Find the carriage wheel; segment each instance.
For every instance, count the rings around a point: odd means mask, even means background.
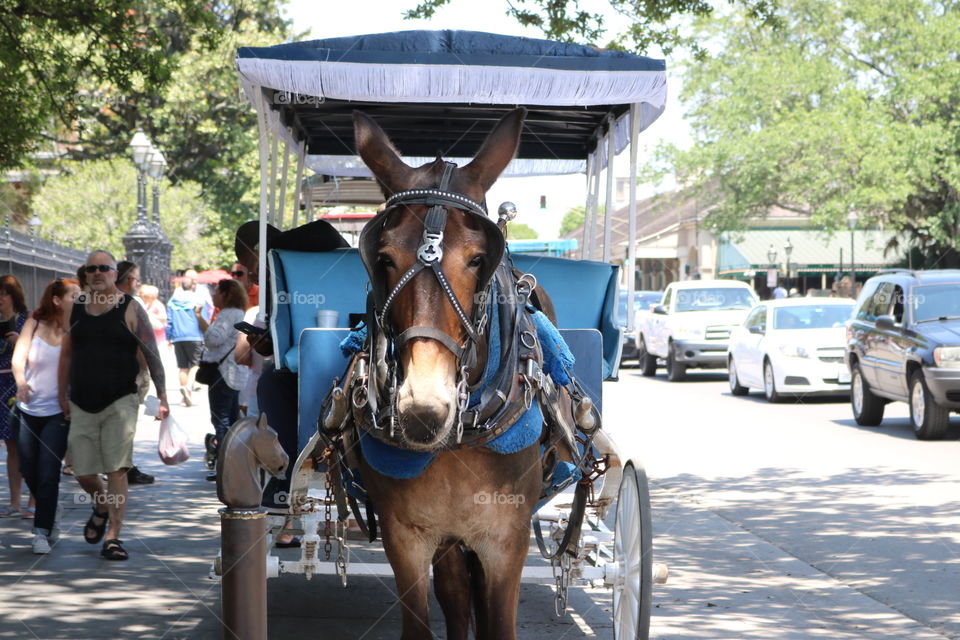
[[[614,638],[618,640],[648,640],[652,589],[652,530],[649,492],[646,474],[642,467],[636,467],[632,461],[624,467],[618,495],[614,533],[614,562],[617,568],[617,578],[613,586],[613,618]]]

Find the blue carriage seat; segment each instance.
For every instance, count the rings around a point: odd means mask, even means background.
[[[579,260],[523,254],[516,254],[512,256],[516,267],[522,271],[533,273],[539,283],[549,294],[556,312],[558,329],[597,329],[602,337],[603,379],[616,378],[622,347],[622,330],[617,324],[614,316],[616,309],[619,285],[619,266],[602,262]]]
[[[320,310],[332,310],[338,313],[338,327],[349,327],[349,314],[365,312],[368,277],[356,249],[337,249],[325,252],[302,252],[286,250],[271,250],[268,255],[270,262],[272,306],[270,324],[277,368],[285,368],[295,372],[299,370],[299,349],[301,331],[318,327],[317,316]]]

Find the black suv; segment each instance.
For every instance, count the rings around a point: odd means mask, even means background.
[[[846,358],[851,374],[851,404],[857,424],[876,427],[882,420],[887,401],[901,401],[910,403],[910,420],[917,438],[926,440],[941,438],[948,427],[950,411],[960,411],[960,270],[915,271],[899,269],[880,272],[866,282],[858,299],[852,320],[848,324]]]

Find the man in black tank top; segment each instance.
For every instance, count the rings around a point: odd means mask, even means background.
[[[109,560],[126,560],[128,556],[119,539],[128,497],[127,471],[132,465],[132,454],[139,403],[137,393],[138,351],[145,359],[160,400],[159,420],[169,415],[163,370],[153,331],[145,310],[130,297],[116,288],[117,272],[114,257],[106,251],[95,251],[88,256],[85,273],[90,290],[83,305],[79,298],[73,309],[68,333],[64,336],[58,373],[61,406],[71,426],[68,438],[75,474],[81,486],[92,498],[93,511],[84,528],[84,539],[91,544],[97,544],[106,536],[100,555]],[[108,475],[106,488],[98,475],[102,473]]]

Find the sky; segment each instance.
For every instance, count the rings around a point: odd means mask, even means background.
[[[519,36],[542,38],[543,34],[535,28],[524,27],[506,15],[507,0],[454,0],[439,10],[431,20],[403,20],[403,12],[416,6],[416,0],[351,0],[346,3],[350,10],[330,10],[330,3],[321,3],[314,0],[291,0],[287,6],[287,15],[293,22],[294,33],[307,32],[304,39],[325,38],[417,29],[464,29]],[[572,207],[584,205],[586,190],[586,175],[576,175],[501,179],[489,190],[487,200],[492,211],[504,200],[515,202],[518,210],[517,220],[534,228],[542,239],[555,238],[563,215]],[[664,139],[684,146],[688,144],[688,129],[682,118],[682,110],[673,98],[678,93],[679,82],[668,59],[668,103],[664,114],[640,136],[641,155]],[[626,18],[613,12],[606,0],[580,0],[580,9],[604,14],[606,23],[613,31],[626,27]],[[623,151],[614,164],[616,175],[628,175],[627,151]],[[638,199],[653,194],[652,186],[642,186],[638,191]],[[540,209],[540,196],[546,196],[547,209]],[[601,194],[605,193],[605,176],[601,176]]]

